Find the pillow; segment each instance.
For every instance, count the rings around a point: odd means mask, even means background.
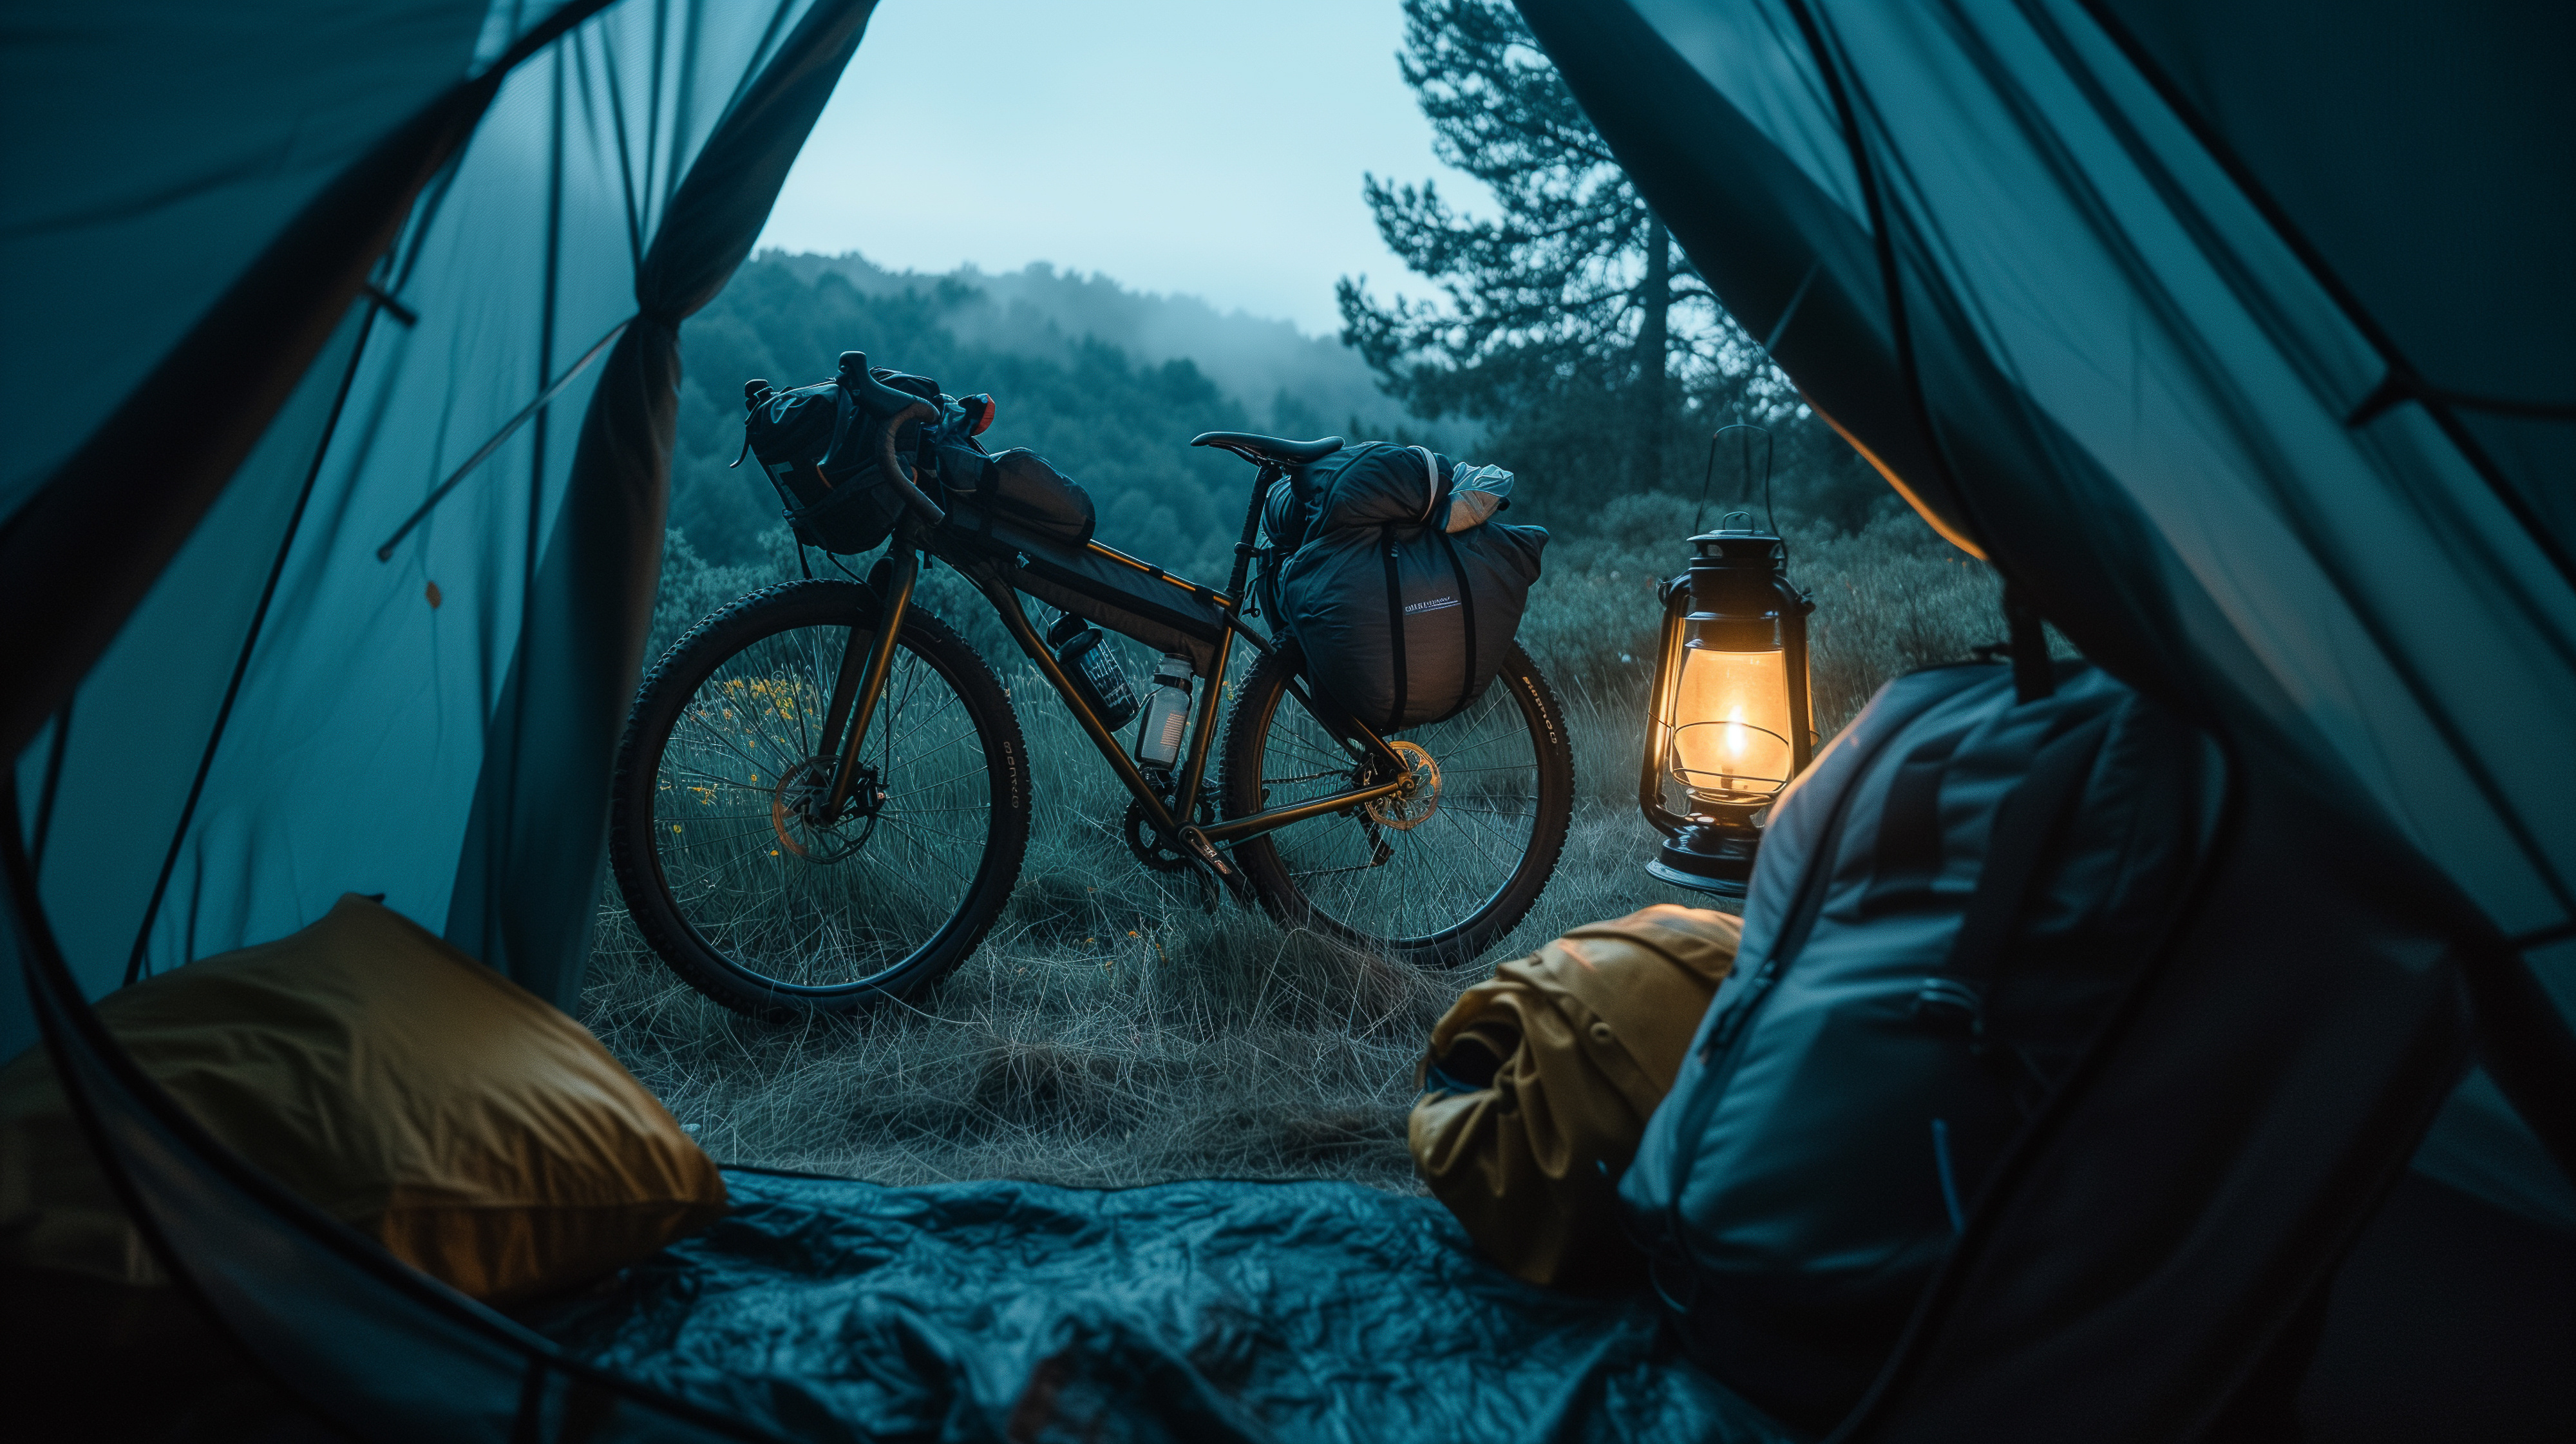
[[[554,1291],[614,1270],[719,1217],[728,1203],[719,1170],[662,1106],[578,1023],[393,911],[352,893],[319,922],[279,941],[208,959],[109,995],[96,1010],[142,1068],[215,1136],[324,1211],[377,1239],[398,1258],[478,1299],[505,1300]],[[168,1283],[99,1172],[41,1044],[0,1069],[0,1265],[63,1270],[136,1285]]]

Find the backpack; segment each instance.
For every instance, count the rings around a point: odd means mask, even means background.
[[[2208,744],[2172,716],[2093,667],[2059,663],[2054,695],[2019,701],[2008,668],[1966,663],[1893,680],[1775,804],[1755,867],[1737,968],[1710,1008],[1619,1189],[1623,1216],[1696,1360],[1746,1398],[1791,1424],[1823,1432],[1855,1405],[1895,1343],[1991,1167],[2120,998],[2179,901],[2207,829]]]
[[[1528,956],[1498,965],[1490,979],[1466,990],[1436,1025],[1416,1079],[1422,1094],[1409,1115],[1408,1142],[1420,1177],[1483,1249],[1517,1277],[1542,1286],[1600,1287],[1643,1282],[1642,1257],[1618,1235],[1615,1182],[1635,1152],[1647,1119],[1670,1087],[1699,1019],[1733,962],[1740,928],[1736,917],[1659,903],[1622,918],[1578,927]]]
[[[1278,566],[1271,610],[1302,646],[1311,679],[1362,723],[1383,732],[1429,723],[1460,713],[1483,694],[1511,645],[1548,537],[1543,528],[1500,525],[1487,520],[1500,505],[1500,491],[1456,487],[1457,465],[1423,448],[1369,442],[1345,447],[1306,468],[1304,508],[1268,497],[1264,513],[1281,512],[1273,545],[1293,548]],[[1505,478],[1493,468],[1477,468],[1474,478]]]

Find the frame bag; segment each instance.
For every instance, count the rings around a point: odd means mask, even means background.
[[[1312,680],[1361,722],[1382,732],[1426,724],[1454,716],[1479,698],[1503,662],[1540,569],[1546,530],[1491,522],[1501,492],[1459,487],[1460,467],[1424,448],[1371,442],[1343,448],[1308,469],[1309,503],[1299,526],[1287,521],[1299,539],[1277,571],[1275,615],[1302,646]],[[1466,475],[1500,479],[1504,473],[1478,467]],[[1275,491],[1265,511],[1281,511]]]
[[[1793,1425],[1823,1432],[1860,1400],[1958,1232],[1989,1170],[2127,990],[2186,891],[2212,821],[2215,749],[2168,713],[2089,665],[2062,663],[2053,695],[2018,701],[2008,669],[1974,663],[1895,679],[1775,806],[1755,868],[1737,969],[1715,998],[1619,1189],[1624,1218],[1697,1360],[1743,1396]]]

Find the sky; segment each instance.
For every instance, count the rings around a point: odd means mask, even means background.
[[[835,254],[856,249],[881,266],[939,273],[968,262],[990,273],[1037,263],[1109,276],[1131,289],[1197,295],[1221,309],[1290,320],[1314,335],[1338,331],[1333,285],[1342,274],[1367,274],[1373,292],[1429,293],[1380,242],[1361,196],[1363,172],[1413,182],[1439,175],[1445,191],[1472,202],[1481,188],[1433,159],[1431,134],[1396,66],[1402,19],[1396,0],[885,0],[788,179],[759,246]]]

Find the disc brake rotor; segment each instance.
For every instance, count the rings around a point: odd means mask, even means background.
[[[1380,826],[1407,832],[1430,818],[1436,810],[1440,781],[1438,766],[1426,749],[1411,741],[1395,740],[1386,743],[1406,767],[1403,789],[1362,804],[1367,816]]]
[[[772,792],[771,816],[774,832],[784,852],[815,864],[833,864],[855,854],[869,839],[876,824],[875,812],[885,797],[872,774],[854,780],[853,797],[840,818],[828,827],[816,824],[810,816],[827,795],[837,763],[836,758],[816,756],[779,778]],[[845,831],[854,821],[859,827]]]

